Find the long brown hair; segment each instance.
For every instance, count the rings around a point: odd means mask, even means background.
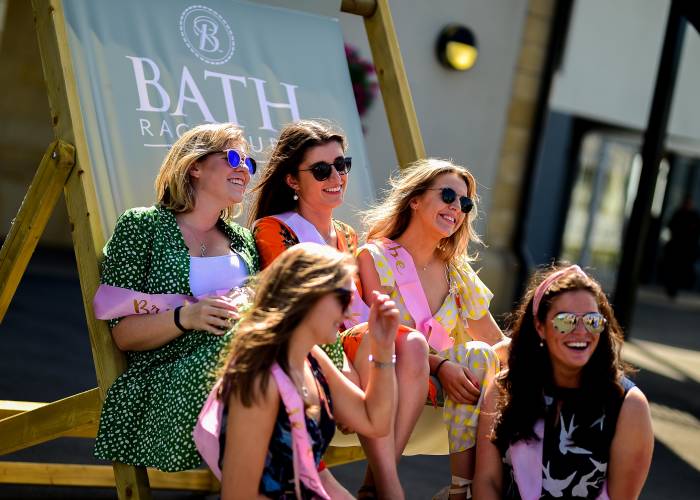
[[[254,198],[249,217],[249,226],[262,217],[279,214],[296,209],[297,202],[293,200],[294,192],[286,181],[287,173],[297,177],[299,166],[302,162],[307,151],[311,148],[335,141],[346,151],[347,147],[346,140],[342,132],[328,121],[318,120],[301,120],[285,126],[282,130],[265,169],[259,182],[251,192]]]
[[[157,200],[160,205],[177,213],[191,211],[195,205],[195,194],[189,170],[193,164],[208,154],[231,148],[241,149],[248,155],[249,147],[239,126],[232,123],[223,123],[219,124],[202,124],[187,131],[173,144],[163,161],[155,181],[155,185]],[[235,204],[224,209],[221,215],[225,219],[229,219],[237,215],[240,210],[239,205]]]
[[[287,358],[290,340],[294,331],[317,301],[325,295],[339,288],[354,275],[355,267],[351,257],[328,246],[314,243],[301,243],[286,250],[270,266],[260,273],[254,283],[255,297],[252,306],[240,323],[231,344],[224,367],[223,382],[219,395],[226,402],[232,394],[237,396],[245,406],[249,406],[256,401],[257,397],[266,391],[272,364],[276,361],[284,371],[289,374]]]
[[[544,269],[534,275],[518,308],[510,318],[512,338],[509,350],[508,369],[496,378],[501,391],[493,434],[493,440],[503,454],[509,445],[519,440],[536,438],[533,429],[536,420],[545,417],[544,388],[554,386],[551,360],[546,347],[541,347],[533,315],[533,301],[536,287],[553,273],[569,265],[562,263]],[[600,313],[604,316],[607,322],[594,352],[582,371],[581,386],[587,401],[594,405],[602,405],[609,397],[623,394],[622,377],[631,369],[622,361],[620,352],[623,342],[623,332],[613,313],[612,308],[599,283],[592,277],[570,272],[556,280],[547,290],[541,300],[537,315],[538,322],[544,323],[553,300],[564,293],[581,290],[590,292],[595,299]]]
[[[444,262],[450,262],[455,258],[463,257],[471,260],[467,253],[469,241],[479,243],[480,239],[473,228],[473,223],[477,216],[477,203],[476,182],[470,171],[448,160],[431,158],[419,160],[411,164],[396,178],[390,179],[391,188],[382,202],[364,213],[364,225],[368,228],[366,241],[382,237],[396,240],[407,228],[412,217],[411,200],[422,195],[431,187],[436,178],[443,174],[452,173],[463,179],[467,187],[468,195],[475,204],[460,227],[450,236],[441,240],[438,246],[438,251]]]

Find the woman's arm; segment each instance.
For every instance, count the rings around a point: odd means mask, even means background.
[[[650,467],[653,449],[653,432],[649,407],[648,403],[643,393],[637,388],[632,388],[627,394],[622,405],[616,426],[615,434],[611,445],[607,488],[609,496],[612,500],[623,499],[635,499],[639,497]]]
[[[483,317],[477,320],[469,320],[468,333],[474,340],[479,340],[487,343],[492,346],[498,357],[502,367],[507,367],[508,355],[508,350],[510,343],[510,339],[503,334],[490,312],[487,312]]]
[[[478,421],[476,452],[476,466],[472,488],[474,498],[489,500],[496,500],[501,499],[503,466],[500,453],[495,444],[491,441],[490,437],[496,416],[497,403],[500,392],[496,383],[492,383],[486,391]]]
[[[116,345],[123,351],[137,351],[154,349],[162,346],[178,337],[183,333],[176,325],[174,321],[174,311],[165,311],[157,314],[141,314],[124,317],[112,330],[112,335]],[[180,309],[180,323],[187,330],[199,330],[221,335],[232,327],[230,320],[238,319],[237,308],[232,298],[224,296],[205,298],[194,304],[188,304]]]
[[[360,434],[370,437],[382,437],[389,433],[393,414],[394,400],[396,396],[396,383],[394,366],[391,362],[394,349],[394,342],[398,326],[398,310],[388,296],[374,292],[368,325],[369,327],[370,351],[376,362],[371,362],[368,384],[364,392],[345,377],[319,347],[314,347],[313,352],[328,382],[333,399],[336,419],[343,425],[351,428]]]
[[[129,210],[119,217],[112,236],[105,246],[102,267],[101,283],[138,291],[145,291],[151,265],[151,257],[153,250],[154,228],[153,209],[138,208]],[[150,350],[160,347],[181,335],[182,331],[174,323],[174,310],[156,314],[133,315],[110,321],[113,338],[117,347],[124,351]],[[239,317],[231,300],[225,297],[205,299],[195,304],[184,307],[180,310],[180,321],[184,328],[210,331],[219,334],[223,333],[231,326],[227,319]]]
[[[506,338],[503,334],[490,312],[485,312],[487,313],[478,320],[470,319],[468,325],[468,333],[472,339],[482,341],[492,346],[502,341]]]
[[[448,360],[437,354],[429,354],[429,361],[430,373],[437,377],[443,388],[452,401],[461,404],[476,404],[481,394],[481,389],[477,378],[467,367],[455,362]]]
[[[375,266],[373,257],[368,250],[364,249],[359,252],[357,259],[358,270],[362,287],[362,295],[366,302],[369,302],[369,298],[372,296],[372,292],[376,291],[384,293],[381,285],[380,278]]]
[[[265,460],[280,404],[279,392],[274,378],[270,377],[266,391],[250,407],[246,407],[233,394],[229,400],[226,439],[222,473],[221,500],[266,498],[259,494],[259,487],[264,468]]]

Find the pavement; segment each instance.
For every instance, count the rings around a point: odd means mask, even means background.
[[[650,400],[656,442],[651,470],[641,497],[645,500],[700,499],[700,295],[683,293],[675,300],[668,299],[659,288],[642,288],[639,292],[634,319],[624,351],[625,359],[640,369],[633,379]],[[96,383],[76,269],[71,252],[39,249],[33,258],[0,329],[0,400],[51,401],[95,387]],[[448,462],[445,456],[404,457],[400,465],[400,474],[408,499],[428,499],[449,481]],[[92,439],[63,438],[5,456],[1,460],[93,464],[101,463],[92,456]],[[0,484],[0,499],[113,499],[117,496],[113,489],[52,487]],[[351,491],[357,491],[364,473],[364,462],[359,462],[333,468],[334,475]],[[154,499],[209,499],[217,497],[186,492],[154,491]]]

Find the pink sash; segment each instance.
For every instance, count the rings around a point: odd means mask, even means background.
[[[402,246],[387,238],[382,238],[372,242],[384,251],[385,256],[393,273],[395,280],[407,309],[414,321],[417,329],[423,333],[431,347],[440,352],[453,346],[454,342],[440,322],[433,317],[421,283],[418,277],[414,262],[411,256]]]
[[[515,481],[518,487],[520,495],[523,500],[536,500],[540,498],[542,487],[542,461],[543,451],[544,421],[540,419],[535,423],[534,430],[538,439],[524,440],[520,440],[515,443],[511,444],[509,449]],[[607,481],[606,481],[597,500],[610,500],[607,491]]]
[[[295,234],[300,242],[315,242],[323,245],[327,244],[315,226],[296,212],[285,212],[274,217],[288,226]],[[353,281],[353,298],[350,305],[351,318],[345,321],[345,327],[349,328],[361,323],[367,322],[369,317],[369,308],[362,299]]]
[[[216,290],[208,294],[196,297],[180,294],[150,294],[114,286],[102,284],[98,288],[93,301],[94,312],[97,319],[105,320],[138,314],[154,314],[173,309],[178,306],[187,303],[194,303],[204,297],[211,296],[231,295],[232,289]],[[249,299],[243,293],[240,302],[245,302]]]
[[[271,372],[278,386],[280,396],[287,412],[291,426],[295,490],[297,498],[301,498],[300,480],[309,489],[313,491],[316,497],[325,500],[331,500],[321,482],[314,459],[311,441],[306,428],[304,405],[295,385],[277,363],[273,363]],[[225,403],[218,398],[218,391],[221,383],[220,379],[210,393],[199,415],[193,434],[196,447],[204,460],[217,478],[221,480],[222,473],[219,467],[221,422]]]

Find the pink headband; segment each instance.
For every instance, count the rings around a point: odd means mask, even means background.
[[[588,278],[585,272],[577,265],[572,265],[556,272],[547,277],[536,289],[533,300],[533,316],[537,318],[537,315],[541,300],[552,284],[560,278],[568,274],[573,273],[581,275],[583,277]]]

